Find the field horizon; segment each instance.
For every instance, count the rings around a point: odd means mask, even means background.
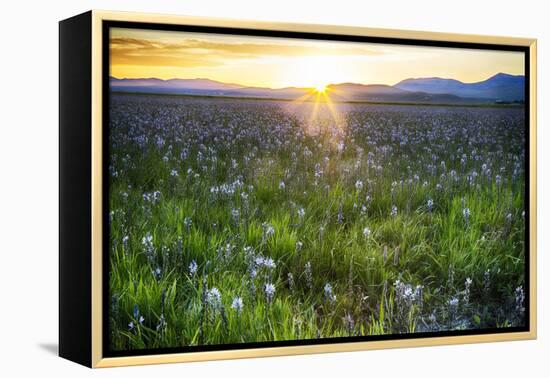
[[[446,107],[485,108],[524,108],[525,104],[522,102],[467,102],[461,103],[417,102],[381,101],[357,100],[339,100],[332,102],[335,104],[346,104],[392,106],[409,106],[432,107]],[[235,100],[291,103],[296,100],[283,98],[267,97],[257,97],[217,95],[177,93],[165,93],[145,92],[126,90],[111,90],[110,95],[129,95],[144,96],[185,97],[201,99],[207,99],[225,101]],[[313,97],[300,100],[300,103],[318,103],[323,104],[327,102]]]

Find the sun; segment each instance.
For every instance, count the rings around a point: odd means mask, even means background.
[[[327,90],[327,85],[325,84],[320,83],[320,84],[315,85],[315,91],[319,93],[325,93]]]

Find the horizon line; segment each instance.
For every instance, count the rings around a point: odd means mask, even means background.
[[[214,79],[211,79],[203,77],[187,78],[175,77],[167,79],[163,79],[156,77],[139,77],[135,78],[127,77],[120,78],[109,74],[109,79],[124,80],[159,80],[165,82],[173,80],[206,80],[227,85],[232,85],[239,86],[239,89],[248,88],[269,89],[273,90],[290,89],[314,89],[314,86],[308,87],[293,86],[277,87],[257,86],[226,82]],[[466,82],[450,77],[440,77],[436,76],[420,77],[409,77],[398,81],[393,85],[377,83],[342,82],[336,83],[327,83],[325,87],[347,84],[369,86],[383,86],[392,87],[404,81],[409,80],[437,79],[448,80],[455,80],[464,84],[470,84],[481,83],[499,75],[504,75],[516,77],[525,77],[525,74],[518,74],[516,75],[504,72],[498,72],[483,80],[471,82]]]

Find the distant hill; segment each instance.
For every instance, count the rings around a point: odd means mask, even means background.
[[[523,101],[525,96],[525,80],[523,75],[511,75],[503,73],[499,73],[486,80],[474,83],[466,83],[453,79],[435,78],[429,78],[407,79],[400,82],[393,87],[409,91],[417,91],[434,94],[452,94],[460,97],[469,98],[491,99],[497,101]]]
[[[223,92],[243,87],[236,84],[232,84],[224,83],[208,79],[174,79],[164,80],[156,78],[130,79],[119,79],[111,77],[110,84],[112,89],[130,90],[140,92],[157,93],[155,92],[166,93],[198,93],[203,92],[207,93],[216,92]]]
[[[524,83],[524,77],[504,74],[498,74],[480,83],[465,83],[452,79],[433,78],[413,79],[406,79],[393,86],[378,84],[369,85],[354,83],[331,84],[327,86],[327,91],[332,101],[402,102],[423,103],[467,104],[474,103],[493,103],[499,101],[523,101]],[[119,79],[111,77],[110,82],[111,89],[115,91],[146,93],[243,97],[252,98],[268,98],[290,100],[295,100],[301,98],[314,100],[316,92],[311,88],[290,87],[277,89],[257,87],[249,87],[237,84],[230,84],[207,79],[176,79],[164,80],[155,78]]]
[[[409,91],[391,86],[378,84],[366,85],[351,83],[344,83],[342,84],[334,84],[327,87],[332,97],[338,100],[345,101],[358,101],[381,102],[406,102],[429,103],[456,103],[473,102],[454,95],[446,94],[433,94],[417,91]]]

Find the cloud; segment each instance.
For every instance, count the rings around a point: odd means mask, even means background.
[[[292,43],[292,40],[284,40],[288,44],[276,43],[229,43],[193,38],[185,38],[178,42],[165,42],[156,40],[124,37],[115,37],[110,39],[111,63],[115,65],[160,66],[185,67],[215,66],[222,65],[230,60],[243,59],[252,60],[267,57],[280,57],[323,56],[351,56],[382,55],[381,51],[368,48],[358,45],[316,42],[317,43]]]

